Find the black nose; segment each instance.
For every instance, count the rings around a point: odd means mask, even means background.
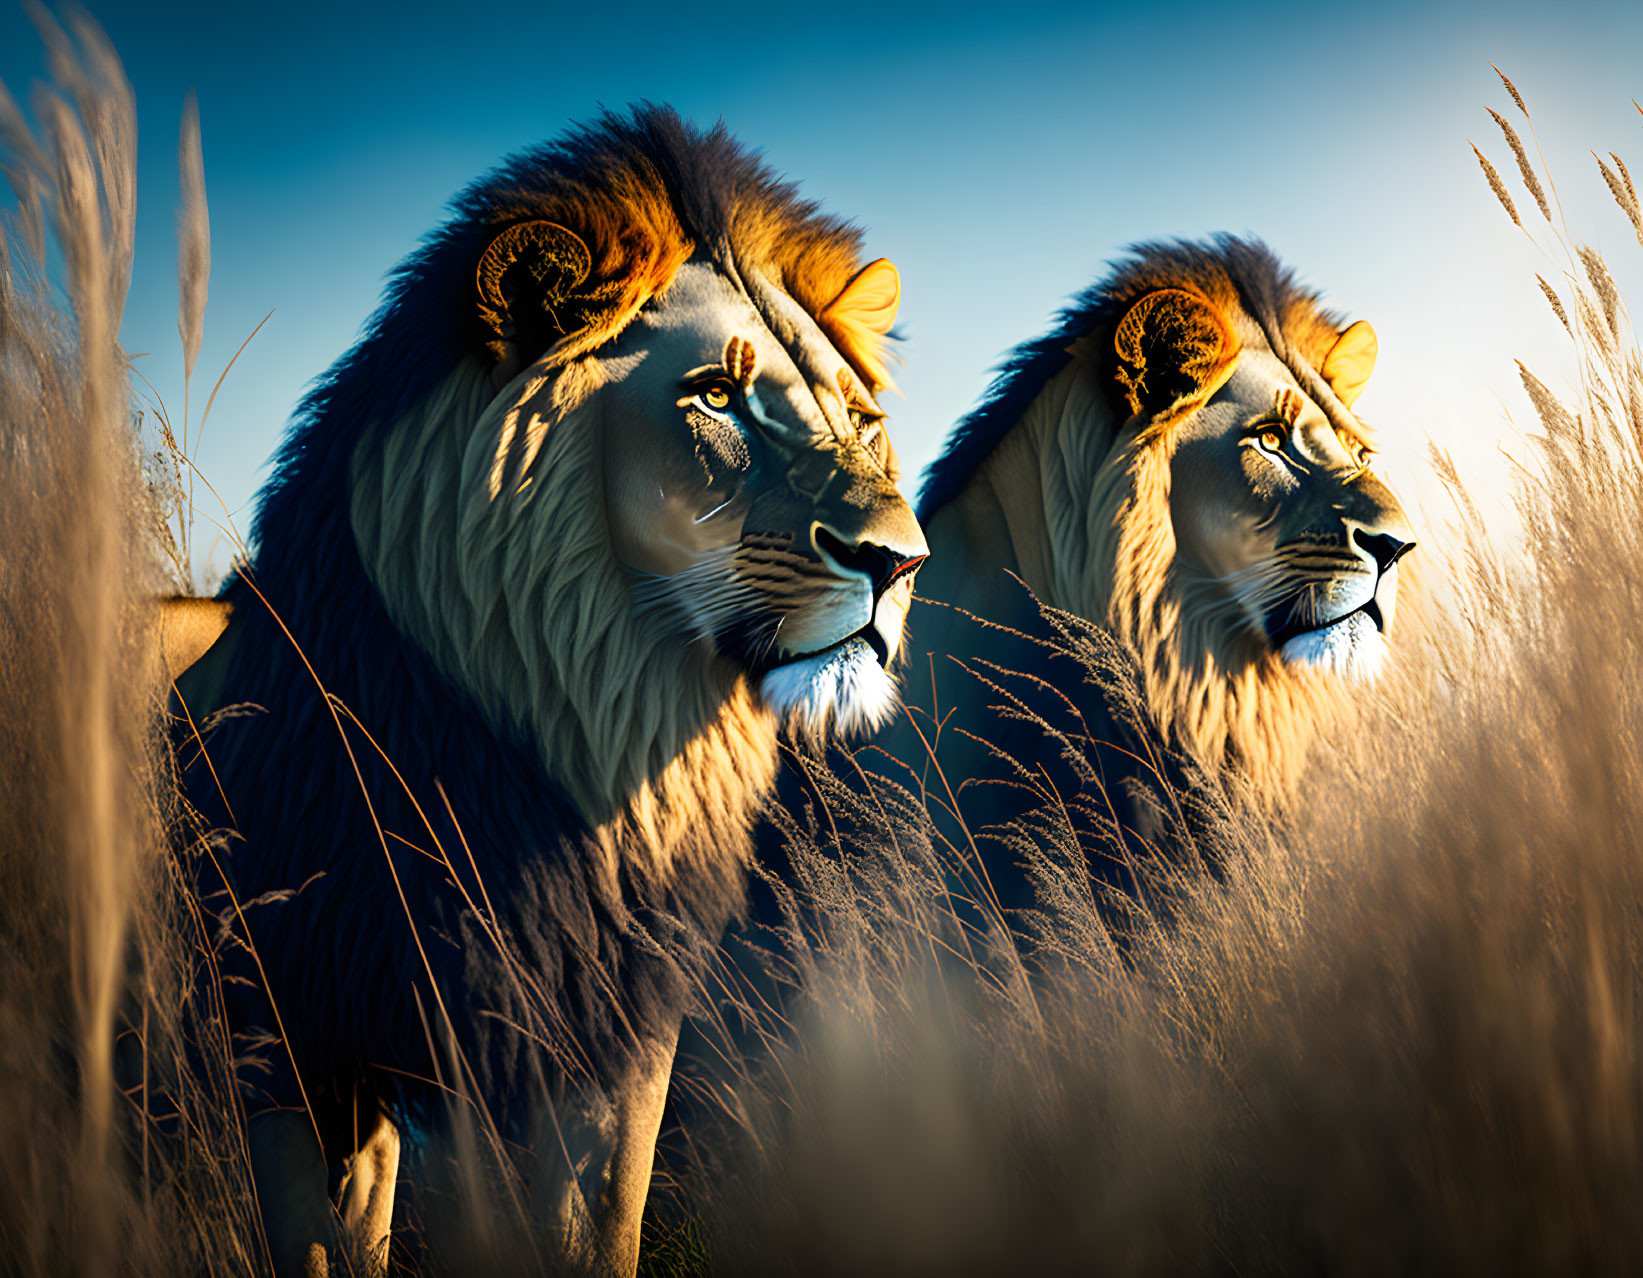
[[[1373,532],[1356,527],[1351,534],[1357,547],[1369,554],[1377,565],[1379,571],[1383,573],[1417,544],[1412,538],[1385,531]]]
[[[845,570],[865,574],[872,584],[875,598],[883,593],[899,578],[915,570],[928,556],[924,553],[908,554],[870,540],[861,540],[852,544],[819,523],[813,530],[813,540],[816,548],[824,557],[832,560]]]

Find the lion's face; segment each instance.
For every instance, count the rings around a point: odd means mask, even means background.
[[[1280,360],[1266,351],[1244,350],[1229,378],[1199,410],[1177,427],[1170,471],[1170,511],[1177,544],[1176,570],[1183,589],[1198,594],[1204,610],[1234,643],[1240,640],[1279,653],[1287,662],[1355,675],[1373,675],[1383,660],[1397,592],[1397,562],[1414,544],[1414,533],[1396,497],[1374,472],[1363,440],[1333,424]]]
[[[363,439],[354,454],[351,520],[366,570],[396,624],[429,653],[438,672],[504,731],[534,740],[552,774],[590,817],[671,811],[656,795],[717,788],[727,813],[768,782],[776,720],[810,731],[876,725],[892,712],[897,695],[889,673],[926,540],[894,482],[894,463],[872,398],[834,335],[888,330],[899,291],[893,267],[881,259],[853,275],[819,316],[750,269],[740,278],[706,252],[601,279],[598,254],[560,223],[517,222],[496,234],[478,265],[478,289],[488,357],[465,360],[438,392]]]
[[[609,380],[603,394],[601,463],[612,553],[626,575],[634,607],[750,674],[770,708],[818,727],[831,718],[844,727],[877,725],[894,709],[894,690],[886,669],[899,648],[915,570],[927,551],[923,535],[894,482],[894,461],[877,406],[852,370],[801,307],[780,318],[790,327],[787,343],[779,341],[744,293],[708,262],[688,262],[663,294],[650,302],[599,358]]]
[[[938,551],[927,594],[1026,632],[1038,621],[1005,574],[1014,574],[1043,602],[1106,628],[1134,655],[1151,723],[1212,770],[1230,767],[1269,799],[1287,792],[1306,761],[1308,741],[1352,711],[1361,691],[1353,676],[1372,674],[1387,652],[1400,560],[1415,539],[1398,501],[1371,467],[1354,404],[1373,372],[1378,340],[1366,320],[1341,326],[1260,244],[1219,236],[1207,245],[1148,245],[1082,297],[1052,334],[1016,349],[983,407],[963,424],[926,484],[925,511]],[[983,651],[988,639],[928,608],[917,639],[922,648],[947,633],[955,651]],[[993,701],[997,690],[983,677],[979,696]],[[1108,706],[1127,717],[1128,701]]]

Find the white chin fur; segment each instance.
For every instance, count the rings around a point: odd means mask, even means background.
[[[764,676],[760,689],[764,701],[778,716],[804,732],[820,734],[831,725],[844,732],[869,731],[880,727],[892,716],[898,700],[895,685],[867,642],[856,637],[837,647],[778,666]]]
[[[1283,645],[1280,655],[1291,664],[1310,667],[1340,676],[1369,680],[1379,674],[1387,657],[1388,645],[1373,620],[1360,611],[1333,625],[1297,636]]]

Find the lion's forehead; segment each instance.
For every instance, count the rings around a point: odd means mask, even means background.
[[[1303,447],[1310,447],[1320,429],[1366,447],[1370,446],[1369,432],[1354,420],[1350,430],[1339,427],[1326,409],[1306,389],[1285,361],[1267,349],[1245,349],[1240,352],[1238,366],[1210,401],[1180,433],[1184,435],[1230,435],[1261,422],[1271,422],[1291,428],[1300,427]],[[1327,465],[1327,457],[1314,453],[1311,460]]]
[[[1328,540],[1345,524],[1338,501],[1357,475],[1327,413],[1306,392],[1286,364],[1268,350],[1245,350],[1233,375],[1178,432],[1174,466],[1178,501],[1171,504],[1184,546],[1217,574],[1271,559],[1278,547],[1298,536],[1311,535]],[[1283,466],[1267,463],[1245,442],[1253,429],[1271,424],[1290,434],[1289,446],[1300,465]]]
[[[785,292],[770,288],[762,289],[762,306],[712,262],[699,260],[681,266],[668,290],[647,307],[642,318],[650,333],[639,337],[641,341],[655,340],[650,334],[666,333],[680,343],[671,362],[681,364],[680,373],[691,367],[718,363],[730,337],[739,338],[753,347],[755,400],[767,420],[760,423],[794,444],[829,443],[835,439],[844,401],[832,388],[847,363],[808,312]]]
[[[1244,423],[1262,419],[1283,420],[1292,425],[1303,415],[1322,414],[1322,409],[1304,390],[1288,366],[1269,350],[1245,348],[1241,353],[1236,369],[1211,402],[1229,405],[1236,411],[1227,415],[1225,428],[1229,428],[1233,417],[1241,417]]]

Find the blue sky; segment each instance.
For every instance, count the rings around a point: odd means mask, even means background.
[[[123,339],[169,404],[181,406],[181,360],[175,320],[176,131],[185,92],[198,89],[212,224],[213,273],[196,402],[263,315],[275,312],[218,395],[199,462],[243,524],[267,459],[304,385],[348,346],[377,299],[384,274],[439,220],[445,199],[503,155],[598,109],[650,97],[705,122],[719,117],[814,197],[865,226],[869,253],[892,257],[903,271],[905,348],[892,426],[909,471],[922,469],[1008,347],[1033,335],[1129,241],[1224,230],[1257,232],[1353,318],[1369,318],[1381,333],[1381,369],[1359,406],[1411,473],[1429,434],[1489,469],[1508,415],[1526,416],[1512,358],[1525,357],[1555,381],[1569,372],[1565,341],[1531,276],[1552,271],[1494,203],[1466,144],[1474,139],[1501,164],[1510,160],[1484,106],[1513,111],[1488,61],[1508,71],[1527,98],[1576,232],[1607,252],[1624,289],[1643,297],[1643,253],[1604,190],[1588,149],[1615,150],[1643,173],[1643,4],[1564,5],[1014,5],[1010,6],[529,4],[211,6],[173,1],[89,5],[120,51],[137,94],[140,134],[138,253]],[[20,98],[44,71],[39,42],[21,8],[0,8],[0,76]]]

